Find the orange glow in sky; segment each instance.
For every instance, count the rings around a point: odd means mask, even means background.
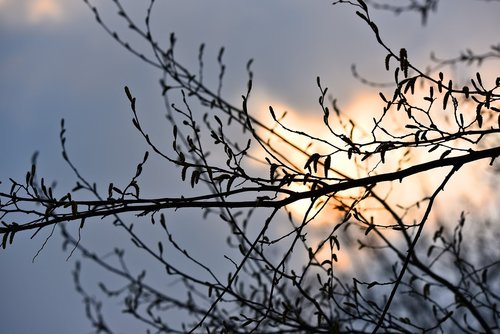
[[[40,21],[47,20],[58,20],[62,18],[62,9],[60,4],[55,0],[37,0],[33,1],[29,4],[28,11],[28,18],[30,22],[36,23]]]
[[[0,0],[0,19],[18,25],[26,24],[30,25],[49,22],[52,23],[63,21],[67,14],[67,9],[74,4],[69,1],[57,0]]]
[[[436,223],[455,223],[463,210],[469,219],[481,219],[494,213],[497,196],[488,174],[489,160],[474,163],[463,167],[439,195],[427,225],[432,227],[426,230],[433,232]],[[377,185],[374,190],[379,196],[385,198],[404,218],[406,224],[419,223],[428,202],[424,201],[417,207],[414,203],[433,193],[449,170],[444,168],[408,177],[401,182],[388,182]],[[298,111],[283,103],[276,103],[269,99],[267,105],[263,104],[258,110],[263,110],[260,119],[268,120],[267,124],[277,133],[285,137],[310,154],[315,153],[326,154],[331,153],[332,148],[325,144],[315,143],[305,137],[289,132],[273,122],[268,112],[268,104],[272,105],[278,120],[286,110],[286,115],[281,121],[286,127],[311,134],[318,138],[337,140],[328,130],[323,121],[323,114],[318,105],[317,111]],[[309,232],[309,241],[312,246],[317,245],[343,217],[345,213],[335,209],[338,199],[348,204],[363,194],[364,189],[353,189],[341,193],[319,212],[318,205],[309,210],[311,199],[301,200],[287,206],[297,223],[313,218],[308,224]],[[332,155],[332,167],[341,171],[350,177],[355,178],[395,171],[399,168],[405,168],[413,164],[438,159],[441,153],[429,154],[427,148],[411,152],[411,158],[403,160],[401,149],[391,153],[387,153],[386,162],[382,165],[379,158],[368,159],[357,167],[343,152]],[[382,111],[384,104],[377,93],[362,93],[344,105],[338,104],[345,118],[349,118],[357,123],[352,135],[353,140],[360,142],[368,142],[372,140],[370,132],[373,126],[373,117],[377,117]],[[375,223],[389,226],[395,225],[395,221],[387,217],[387,213],[374,199],[370,198],[357,204],[357,208],[366,214],[367,218],[373,217]],[[271,138],[270,143],[301,171],[308,157],[283,143],[278,138]],[[403,130],[408,121],[405,111],[401,111],[401,115],[387,118],[386,127]],[[349,267],[349,254],[341,253],[335,266],[340,269]],[[325,244],[317,253],[317,257],[320,262],[330,258],[330,249]],[[308,186],[298,183],[292,183],[287,189],[299,192],[308,191]],[[338,119],[332,118],[331,127],[341,126]],[[398,238],[399,232],[388,229],[387,234]],[[426,94],[416,92],[415,99],[422,98]],[[270,136],[263,131],[259,134],[265,138]],[[407,211],[397,205],[412,208]],[[436,113],[436,118],[442,118],[442,114]],[[322,172],[318,170],[318,175],[323,177]]]
[[[489,160],[463,167],[452,183],[448,185],[441,201],[458,203],[460,197],[467,198],[467,202],[477,207],[489,202],[495,197],[492,192],[491,185],[484,171],[488,169]],[[370,141],[373,124],[373,118],[380,114],[384,104],[376,93],[369,93],[361,92],[359,95],[340,108],[345,118],[349,118],[356,122],[356,127],[352,134],[353,140],[360,142]],[[318,138],[329,140],[336,140],[323,123],[323,115],[319,106],[316,111],[301,112],[283,103],[268,103],[272,105],[278,119],[286,111],[286,116],[280,121],[286,126],[292,129],[311,134]],[[443,177],[444,169],[420,174],[416,177],[409,179],[403,187],[395,185],[392,190],[393,196],[407,205],[417,200],[434,189]],[[257,110],[263,110],[263,115],[258,119],[267,118],[267,124],[273,127],[275,132],[285,137],[298,146],[306,150],[309,154],[316,153],[324,154],[331,153],[332,149],[325,144],[315,142],[304,137],[287,131],[273,122],[267,111],[268,107],[263,105]],[[367,159],[365,172],[371,174],[374,167],[379,174],[384,172],[395,171],[401,158],[401,152],[396,152],[394,156],[388,153],[384,164],[379,164],[380,160],[374,156],[373,162]],[[353,163],[342,153],[332,156],[332,167],[353,178],[361,177],[369,175],[358,174]],[[301,153],[294,150],[277,139],[273,138],[269,141],[278,151],[285,152],[285,156],[298,167],[302,168],[308,157]],[[442,152],[438,151],[433,155],[427,153],[428,147],[421,152],[417,151],[412,154],[411,158],[404,161],[401,167],[405,168],[412,164],[419,163],[438,158]],[[403,129],[408,122],[405,115],[398,115],[387,119],[387,126],[396,129]],[[308,207],[309,203],[302,201],[293,205],[302,212]],[[293,185],[291,189],[297,191],[306,190],[307,186]],[[415,99],[422,99],[425,93],[416,91]],[[473,184],[478,191],[471,197],[470,188]],[[335,118],[329,123],[335,129]],[[436,119],[443,118],[440,114],[436,113]],[[266,133],[262,131],[261,135],[266,139]],[[319,170],[318,175],[323,173]],[[400,114],[406,113],[402,110]],[[445,112],[450,113],[450,109]]]

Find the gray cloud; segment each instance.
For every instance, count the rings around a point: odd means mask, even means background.
[[[43,2],[3,0],[0,5],[0,135],[2,164],[0,178],[3,182],[9,177],[23,178],[33,151],[40,150],[40,170],[49,180],[58,178],[60,190],[71,187],[74,179],[62,161],[58,144],[59,120],[66,117],[70,152],[84,173],[106,187],[108,181],[123,182],[135,171],[135,165],[142,157],[145,147],[131,125],[131,115],[122,87],[129,85],[137,97],[140,111],[151,130],[159,140],[167,140],[166,126],[158,82],[159,74],[123,50],[99,28],[81,1],[46,0],[47,10],[34,12],[34,6]],[[176,31],[179,38],[178,57],[188,65],[195,67],[198,47],[204,41],[207,45],[207,67],[215,65],[218,48],[225,45],[228,70],[225,91],[236,102],[246,86],[244,65],[249,58],[255,58],[256,96],[263,107],[278,101],[310,113],[317,111],[315,77],[320,74],[333,93],[346,103],[355,97],[360,86],[350,76],[350,65],[355,62],[366,75],[387,75],[381,68],[385,54],[375,44],[369,30],[349,9],[330,6],[331,1],[195,1],[178,0],[161,3],[153,18],[157,40],[167,41],[169,32]],[[33,240],[18,238],[12,248],[0,252],[1,283],[0,288],[0,322],[5,333],[85,333],[89,331],[78,296],[74,293],[70,275],[73,259],[67,262],[60,252],[60,239],[55,237],[32,266],[31,259],[43,242],[43,236]],[[442,15],[430,18],[429,25],[421,30],[417,17],[396,17],[376,11],[374,16],[391,45],[408,47],[411,55],[424,65],[431,49],[455,54],[464,47],[465,41],[487,48],[489,40],[482,40],[476,30],[499,31],[498,13],[480,2],[458,1],[441,5]],[[177,177],[179,172],[157,163],[150,171],[152,177],[145,180],[151,195],[181,190]],[[114,232],[102,232],[98,224],[84,231],[83,240],[98,248],[108,244]],[[177,233],[188,243],[183,222],[199,223],[199,212],[189,212],[180,218],[172,217]],[[104,3],[103,14],[120,33],[138,42],[116,17],[114,9]],[[224,231],[212,222],[202,226],[193,244],[203,244],[203,235],[218,241],[209,231]],[[142,20],[144,6],[135,2],[127,2],[135,16]],[[471,8],[477,8],[474,17],[481,17],[480,26],[456,23],[470,20]],[[197,249],[200,256],[215,256],[219,250]],[[136,44],[147,53],[147,45]],[[448,38],[454,34],[461,34],[459,39]],[[212,81],[217,74],[211,71]]]

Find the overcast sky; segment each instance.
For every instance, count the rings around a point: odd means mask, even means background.
[[[60,119],[65,117],[70,153],[85,175],[99,183],[126,181],[135,170],[135,165],[142,157],[145,147],[131,125],[131,116],[123,89],[126,84],[132,89],[152,125],[164,115],[158,82],[160,74],[121,48],[96,23],[92,14],[80,0],[0,0],[0,180],[5,183],[9,177],[22,180],[29,167],[32,153],[39,150],[39,168],[49,181],[57,179],[61,189],[71,187],[75,180],[61,158],[58,139]],[[384,52],[375,44],[369,30],[349,8],[332,6],[330,1],[240,1],[228,0],[206,1],[161,1],[153,18],[153,25],[158,38],[166,41],[170,32],[175,31],[178,37],[178,60],[195,65],[199,43],[206,42],[207,59],[215,61],[219,47],[226,47],[227,78],[224,93],[236,102],[246,86],[245,65],[249,58],[254,58],[256,114],[264,113],[267,105],[283,105],[299,113],[311,115],[318,111],[315,79],[318,74],[342,104],[348,106],[366,93],[350,76],[350,64],[356,63],[360,71],[368,76],[386,75],[383,69]],[[85,318],[80,298],[74,291],[71,274],[76,258],[66,259],[58,235],[51,239],[33,264],[32,259],[44,241],[44,235],[29,241],[29,235],[18,235],[13,245],[0,252],[0,322],[3,333],[90,333],[90,326]],[[430,17],[428,25],[422,28],[416,15],[395,16],[377,12],[373,15],[383,35],[394,49],[407,48],[411,59],[424,66],[432,49],[442,56],[454,56],[467,47],[486,50],[500,31],[499,5],[473,0],[442,0],[439,5],[439,13]],[[101,233],[95,227],[83,232],[84,240],[96,245],[109,243],[110,234]],[[126,32],[109,5],[103,2],[104,17],[126,37]],[[134,16],[142,20],[146,9],[137,1],[124,1]],[[150,194],[164,193],[164,184],[151,183]]]

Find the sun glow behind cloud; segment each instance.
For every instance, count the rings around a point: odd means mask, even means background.
[[[351,178],[356,178],[373,175],[375,166],[377,173],[388,172],[408,167],[416,163],[422,163],[434,159],[438,159],[442,152],[438,151],[433,154],[428,154],[429,147],[422,150],[416,150],[407,158],[402,157],[400,153],[396,154],[387,153],[385,163],[380,163],[380,159],[376,156],[371,162],[368,158],[366,164],[363,169],[357,169],[344,152],[333,155],[331,168],[337,170]],[[452,190],[441,194],[442,202],[462,203],[466,201],[477,208],[489,202],[495,198],[490,181],[476,166],[485,164],[478,162],[469,167],[463,167],[455,181],[446,188]],[[362,92],[341,108],[343,115],[355,121],[356,125],[351,137],[358,142],[370,140],[373,124],[373,117],[380,114],[384,104],[377,94]],[[338,140],[329,131],[323,122],[322,112],[304,112],[298,111],[284,103],[271,103],[277,117],[289,129],[311,134],[318,138],[333,142]],[[393,196],[406,205],[413,203],[433,189],[442,178],[445,171],[433,170],[409,179],[412,183],[401,186],[396,185],[392,188]],[[259,119],[267,119],[266,123],[275,132],[309,154],[317,153],[327,154],[332,152],[332,148],[325,144],[316,142],[298,134],[290,132],[272,121],[271,117],[266,115],[268,108],[263,103],[257,110],[265,110]],[[304,171],[303,166],[309,157],[276,138],[270,138],[270,144],[299,169]],[[399,115],[388,117],[388,126],[395,129],[403,129],[408,122],[406,113],[402,110]],[[440,123],[440,128],[446,128],[450,131],[456,131],[452,125],[445,125],[450,120],[445,120],[442,114],[435,114],[435,120]],[[307,186],[299,185],[292,185],[292,190],[297,191],[306,190]],[[295,207],[302,207],[302,214],[309,204],[301,200]],[[477,186],[478,192],[471,196],[470,189],[471,184]],[[421,99],[425,96],[425,92],[416,92],[415,99]],[[261,131],[261,136],[266,139],[266,131]],[[322,169],[318,167],[318,175],[322,176]],[[468,107],[464,105],[462,110],[466,113]],[[330,124],[335,129],[335,119]],[[459,201],[460,196],[466,200]],[[463,141],[456,144],[467,144]],[[345,142],[339,145],[346,147]]]
[[[257,110],[261,111],[259,119],[265,123],[274,133],[284,138],[297,147],[296,149],[263,129],[258,133],[263,139],[270,138],[269,145],[282,154],[279,158],[283,161],[287,160],[291,164],[300,172],[305,172],[304,165],[310,154],[317,153],[324,155],[336,151],[329,143],[334,143],[339,147],[345,147],[346,143],[335,137],[323,122],[323,113],[319,105],[315,111],[300,111],[283,102],[278,102],[267,96],[259,97],[259,101],[266,101],[259,105]],[[364,189],[351,189],[329,199],[321,198],[313,203],[310,199],[303,199],[286,206],[296,223],[307,221],[307,228],[310,243],[316,253],[316,259],[320,262],[327,260],[332,260],[332,252],[327,242],[316,252],[318,244],[347,213],[337,209],[337,207],[351,204],[354,198],[357,198],[363,194]],[[357,122],[352,134],[355,139],[360,141],[367,140],[372,120],[371,115],[381,104],[380,99],[364,92],[345,107],[344,113]],[[336,182],[333,178],[339,179],[344,177],[355,178],[363,176],[358,173],[354,162],[344,152],[339,152],[333,156],[329,177],[332,177],[332,183]],[[337,261],[333,264],[336,268],[348,270],[351,261],[349,255],[343,252],[341,256],[338,252],[334,255]],[[338,119],[332,115],[330,125],[334,131],[339,132],[340,128],[353,126],[348,122],[340,124]],[[286,189],[298,192],[310,191],[309,185],[293,182]],[[276,115],[282,126],[274,122],[269,112],[269,101]],[[326,141],[328,143],[323,143],[296,132],[305,133]],[[324,176],[323,166],[319,166],[316,175]],[[251,153],[258,156],[258,151]]]
[[[57,21],[61,20],[63,16],[63,11],[60,4],[55,0],[39,0],[31,2],[31,3],[28,9],[28,20],[33,23],[37,23],[44,20]]]
[[[55,0],[28,0],[24,1],[12,0],[0,0],[0,19],[4,22],[13,26],[51,24],[57,24],[65,22],[73,15],[76,13],[76,5],[73,1]]]
[[[437,224],[446,223],[455,224],[463,210],[469,219],[487,219],[492,215],[496,215],[495,203],[499,200],[488,174],[488,160],[478,162],[462,167],[438,198],[427,224],[429,233],[434,232]],[[271,104],[277,117],[286,128],[314,135],[317,138],[334,141],[339,139],[333,136],[323,122],[323,115],[319,106],[317,112],[298,111],[282,102],[270,102],[273,98],[269,98],[257,109],[263,111],[259,119],[267,120],[266,124],[277,134],[285,138],[310,155],[314,153],[326,154],[331,153],[332,147],[292,132],[275,123],[269,115],[267,105]],[[409,177],[399,182],[386,182],[377,185],[374,190],[379,196],[387,200],[404,219],[406,224],[419,223],[427,204],[425,197],[431,195],[442,181],[450,168],[441,168]],[[326,206],[321,207],[321,199],[314,203],[309,199],[304,199],[288,205],[287,208],[298,223],[312,219],[308,224],[310,245],[317,245],[347,213],[337,208],[343,204],[349,205],[363,194],[364,189],[352,189],[341,193],[330,199]],[[356,178],[403,169],[415,164],[439,158],[443,151],[429,153],[427,148],[417,149],[407,157],[399,150],[386,154],[385,163],[381,163],[379,157],[374,156],[361,164],[359,158],[356,164],[343,153],[333,154],[331,167],[352,178]],[[373,124],[373,117],[377,117],[382,111],[384,104],[377,93],[362,92],[340,109],[342,114],[356,122],[352,137],[358,142],[370,141]],[[375,200],[369,198],[357,204],[357,208],[363,212],[377,224],[396,227],[396,223]],[[302,171],[308,156],[293,148],[275,137],[268,142],[297,168]],[[404,131],[409,118],[402,109],[400,113],[387,118],[387,126]],[[444,119],[445,112],[439,111],[434,115],[442,128],[448,127],[449,132],[454,131],[452,121]],[[348,269],[352,254],[343,253],[338,256],[336,267],[340,269]],[[325,243],[315,255],[319,262],[332,258],[330,248]],[[301,183],[292,183],[287,189],[298,192],[308,191],[309,187]],[[396,238],[401,234],[395,230],[387,229],[387,235]],[[421,100],[427,92],[417,92],[413,98]],[[268,131],[263,131],[259,134],[264,138],[270,137]],[[343,126],[332,119],[331,127]],[[323,176],[322,168],[318,168],[318,175]],[[467,106],[464,104],[462,111],[467,112]],[[465,143],[458,141],[457,146]],[[346,147],[345,143],[336,144]]]

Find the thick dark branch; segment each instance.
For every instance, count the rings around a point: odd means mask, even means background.
[[[254,207],[271,208],[279,208],[305,198],[318,198],[322,196],[350,189],[362,187],[370,188],[379,183],[395,181],[430,170],[450,166],[460,166],[475,161],[487,158],[494,160],[500,153],[500,147],[477,151],[472,151],[468,154],[436,160],[416,165],[397,171],[356,179],[351,179],[347,181],[325,186],[319,189],[301,192],[292,192],[287,198],[279,200],[268,199],[268,197],[258,197],[254,200],[236,201],[202,200],[198,197],[188,198],[141,200],[124,203],[118,202],[121,207],[114,207],[114,200],[91,202],[95,205],[104,205],[103,209],[94,209],[76,213],[62,214],[38,223],[18,225],[11,225],[0,227],[0,234],[15,233],[20,231],[38,229],[61,222],[78,220],[95,217],[102,217],[110,215],[130,212],[141,213],[153,212],[164,209],[195,208],[250,208]],[[272,187],[266,188],[245,188],[231,192],[204,196],[200,198],[212,199],[222,196],[226,197],[235,193],[245,193],[254,196],[261,191],[267,191],[284,192],[280,187]],[[73,201],[78,205],[88,205],[88,202]],[[12,199],[11,195],[1,193],[1,196]],[[72,203],[56,203],[61,207]],[[16,200],[22,201],[21,197]],[[45,201],[40,198],[40,202]]]
[[[350,189],[361,187],[370,187],[383,182],[398,181],[402,181],[404,178],[437,168],[452,166],[460,166],[475,161],[490,158],[493,160],[500,155],[500,147],[496,147],[479,151],[472,151],[468,154],[436,160],[412,166],[395,172],[391,172],[347,181],[335,184],[329,185],[317,190],[302,192],[296,196],[291,196],[282,201],[286,205],[298,200],[306,198],[317,198],[329,194]]]

